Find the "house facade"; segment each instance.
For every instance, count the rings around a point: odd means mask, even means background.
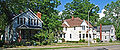
[[[113,25],[103,25],[102,28],[101,32],[102,30],[101,34],[102,32],[102,40],[103,42],[107,42],[111,40],[110,39],[113,41],[115,41],[116,40],[115,29]],[[100,40],[100,26],[97,26],[97,29],[96,38],[99,38]]]
[[[6,26],[5,33],[4,38],[5,36],[5,41],[11,42],[12,41],[19,41],[19,42],[24,40],[28,41],[30,38],[30,37],[34,35],[34,34],[40,32],[38,30],[42,28],[42,22],[41,17],[41,13],[38,12],[36,16],[36,14],[34,14],[30,9],[26,11],[21,13],[21,14],[18,15],[13,18],[12,17],[12,21],[10,25]]]
[[[77,17],[78,18],[74,18],[73,15],[71,19],[65,19],[62,24],[63,30],[63,34],[61,34],[61,37],[65,39],[65,41],[80,41],[78,40],[83,39],[87,41],[88,41],[88,33],[89,32],[89,35],[90,39],[89,39],[92,43],[94,40],[92,39],[96,38],[96,36],[93,31],[93,27],[90,23],[89,26],[88,23],[88,21],[84,20],[81,19]],[[91,28],[90,29],[89,31],[88,31],[88,26]]]

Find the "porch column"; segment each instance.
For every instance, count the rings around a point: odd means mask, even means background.
[[[19,35],[18,42],[20,42],[22,40],[21,35],[21,30],[19,31]]]

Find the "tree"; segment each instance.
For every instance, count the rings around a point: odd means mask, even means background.
[[[103,8],[107,11],[104,12],[106,20],[108,21],[109,20],[115,27],[116,31],[116,35],[120,33],[120,25],[119,27],[120,23],[120,19],[119,21],[120,17],[120,0],[115,1],[117,2],[113,2],[112,0],[111,4],[108,4]],[[120,39],[120,37],[118,36],[116,37]]]
[[[67,3],[65,6],[65,10],[63,10],[63,13],[64,17],[62,18],[67,19],[72,17],[69,16],[73,15],[72,16],[81,18],[82,19],[88,20],[88,12],[90,9],[91,8],[94,7],[93,10],[90,11],[90,23],[91,21],[92,25],[95,25],[95,23],[99,17],[97,13],[99,11],[99,7],[95,7],[94,6],[96,5],[90,3],[89,0],[74,0],[70,3]]]
[[[43,27],[41,31],[40,29],[41,33],[53,33],[51,32],[57,33],[61,28],[61,23],[63,22],[59,21],[60,19],[58,15],[58,11],[53,8],[57,8],[57,6],[61,4],[60,1],[56,0],[0,0],[0,8],[1,6],[0,11],[0,20],[3,20],[1,21],[0,21],[0,25],[2,25],[3,28],[3,25],[1,24],[6,24],[4,26],[5,29],[5,26],[11,23],[11,19],[15,16],[21,13],[20,12],[20,11],[24,11],[28,9],[32,9],[31,10],[35,12],[33,13],[37,13],[38,11],[41,12],[42,16],[41,18],[43,21]]]

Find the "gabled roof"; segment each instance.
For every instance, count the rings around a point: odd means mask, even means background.
[[[66,19],[63,21],[66,21],[70,27],[79,26],[82,24],[83,20],[78,17],[76,18],[72,19],[74,20],[70,19]],[[69,27],[64,23],[62,23],[63,28],[64,27]],[[90,24],[89,22],[89,26],[92,27],[94,27]],[[88,21],[84,21],[87,23],[88,25]]]
[[[112,26],[114,25],[102,25],[102,31],[110,31]],[[97,26],[97,31],[100,31],[100,26]]]
[[[18,17],[28,12],[28,11],[31,12],[34,16],[38,18],[38,20],[40,20],[43,24],[43,21],[34,13],[29,9],[26,11],[21,13],[13,18],[11,19],[13,20]]]

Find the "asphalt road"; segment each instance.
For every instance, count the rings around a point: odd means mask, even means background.
[[[120,50],[120,45],[114,45],[112,46],[103,46],[91,47],[87,47],[75,48],[70,48],[58,49],[49,49],[52,50]]]

